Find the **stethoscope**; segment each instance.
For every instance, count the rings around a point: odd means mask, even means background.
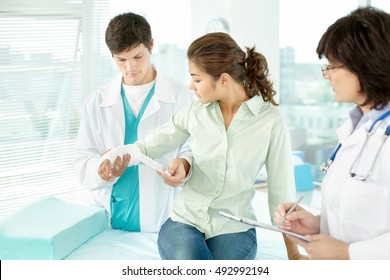
[[[390,110],[378,117],[370,127],[367,132],[367,136],[362,148],[359,153],[357,157],[351,167],[350,174],[353,178],[363,181],[367,179],[371,172],[373,165],[376,160],[380,150],[385,142],[390,133],[390,126],[383,125],[379,124],[378,125],[375,131],[373,131],[374,126],[379,122],[390,116]],[[326,162],[322,163],[319,169],[322,172],[326,173],[333,162],[336,156],[342,145],[339,143],[330,158]],[[367,144],[370,140],[374,142],[376,149],[375,151],[367,149]],[[373,135],[380,135],[373,138],[372,140]],[[379,128],[379,133],[375,133]],[[362,158],[365,158],[364,162],[362,162]]]

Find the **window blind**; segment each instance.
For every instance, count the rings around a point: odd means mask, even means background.
[[[81,187],[74,166],[74,146],[80,120],[82,106],[85,96],[111,78],[109,53],[104,42],[104,34],[108,21],[108,0],[2,0],[0,11],[0,219],[22,207],[44,196],[52,195],[69,202],[82,203],[90,202],[90,194]]]

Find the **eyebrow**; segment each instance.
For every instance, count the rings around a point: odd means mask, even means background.
[[[134,55],[130,56],[133,57],[131,58],[136,57],[140,55],[143,55],[143,51],[142,50],[140,51]],[[114,54],[115,57],[121,59],[127,59],[123,57],[122,57],[117,54]]]

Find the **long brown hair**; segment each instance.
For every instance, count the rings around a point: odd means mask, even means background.
[[[235,80],[243,84],[247,95],[251,98],[255,95],[261,95],[265,102],[269,102],[274,105],[278,105],[274,99],[275,91],[272,83],[268,78],[269,72],[266,58],[261,54],[255,51],[255,47],[250,48],[246,47],[246,53],[241,49],[235,41],[229,34],[221,32],[217,32],[204,35],[193,41],[187,52],[187,58],[197,65],[201,70],[211,76],[217,81],[222,73],[227,73]]]

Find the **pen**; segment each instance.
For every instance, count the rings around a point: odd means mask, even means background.
[[[288,215],[297,207],[299,203],[303,200],[304,196],[301,196],[297,201],[297,202],[292,205],[289,209],[285,216],[282,218],[281,225],[285,220],[287,215]]]

